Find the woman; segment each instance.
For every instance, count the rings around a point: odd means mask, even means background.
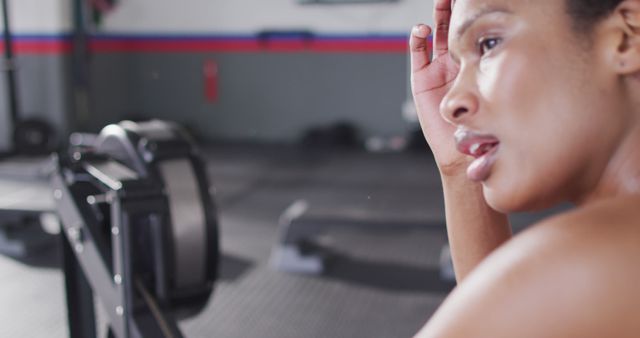
[[[432,29],[422,24],[414,27],[410,40],[412,59],[412,88],[423,130],[434,154],[442,176],[448,232],[458,285],[417,337],[640,337],[640,219],[640,0],[458,0],[452,8],[451,0],[435,0],[436,31],[433,51],[427,41]],[[540,222],[512,239],[506,213],[545,208],[566,201],[574,203],[577,208]]]

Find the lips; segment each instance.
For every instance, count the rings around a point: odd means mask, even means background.
[[[496,155],[499,147],[499,140],[493,135],[479,133],[463,128],[459,128],[454,135],[456,142],[458,151],[473,157],[474,159],[467,169],[467,177],[473,181],[479,182],[484,181],[490,176],[493,165],[497,159]]]

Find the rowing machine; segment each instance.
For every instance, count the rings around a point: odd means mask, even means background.
[[[72,136],[72,144],[68,153],[56,156],[57,168],[52,180],[57,211],[63,224],[63,254],[70,334],[72,338],[95,337],[94,295],[104,307],[107,313],[110,337],[125,338],[162,337],[183,337],[175,321],[175,316],[198,313],[210,298],[216,280],[219,254],[217,218],[203,160],[188,135],[175,124],[157,120],[140,123],[126,121],[105,127],[97,137],[76,134]]]

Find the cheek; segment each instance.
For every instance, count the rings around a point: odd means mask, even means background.
[[[478,74],[478,86],[480,94],[483,99],[488,105],[507,109],[513,105],[521,106],[531,90],[532,84],[537,83],[536,74],[532,72],[530,60],[526,57],[514,52],[505,50],[494,57],[490,57],[480,62]]]
[[[585,101],[593,99],[590,94],[586,95],[582,89],[578,95],[576,88],[582,84],[575,72],[567,69],[567,62],[561,61],[562,56],[545,53],[538,53],[536,48],[527,48],[523,46],[513,46],[485,60],[479,65],[477,79],[478,90],[489,124],[484,127],[495,134],[510,147],[517,151],[526,151],[539,146],[553,147],[558,138],[565,138],[567,131],[587,122],[578,118],[586,108],[590,108],[594,104]]]

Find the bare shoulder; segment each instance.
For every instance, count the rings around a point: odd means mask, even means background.
[[[535,246],[531,249],[542,248],[549,250],[549,254],[557,254],[565,256],[575,250],[582,255],[588,256],[602,252],[598,250],[614,250],[610,253],[617,254],[632,253],[625,250],[630,250],[640,254],[640,196],[604,200],[592,203],[587,205],[545,220],[533,226],[510,244],[515,247],[529,243]]]
[[[539,223],[514,238],[490,255],[453,292],[418,337],[637,337],[640,331],[640,266],[637,262],[640,257],[640,196],[597,202]]]

